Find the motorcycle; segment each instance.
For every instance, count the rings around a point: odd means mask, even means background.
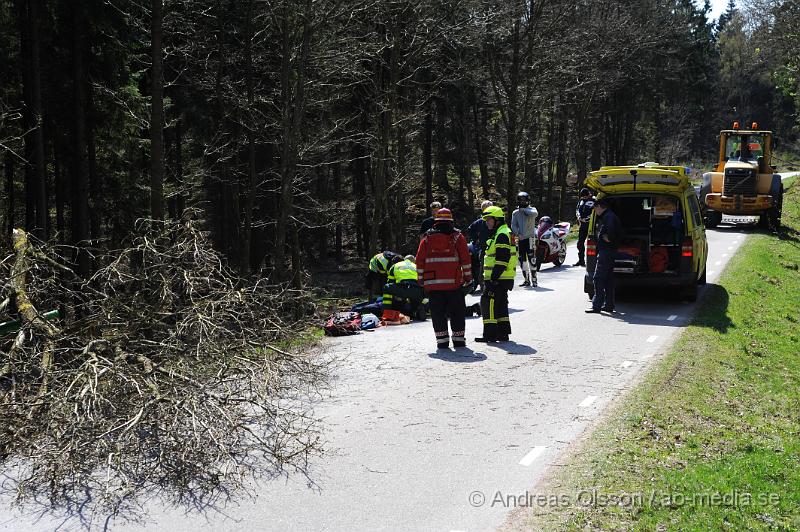
[[[544,216],[539,221],[536,231],[537,238],[536,257],[536,270],[539,271],[544,263],[552,262],[557,267],[561,266],[565,261],[567,248],[566,239],[569,233],[571,224],[567,222],[562,222],[554,224],[550,217]]]

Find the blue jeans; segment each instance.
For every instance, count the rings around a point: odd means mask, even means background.
[[[611,250],[600,250],[598,253],[595,271],[593,277],[593,281],[595,293],[592,302],[593,309],[609,308],[613,309],[615,306],[615,284],[614,273],[615,251]]]

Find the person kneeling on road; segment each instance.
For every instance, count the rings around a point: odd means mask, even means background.
[[[465,347],[465,298],[463,288],[470,285],[472,281],[471,259],[465,238],[461,232],[454,228],[452,214],[449,209],[443,208],[436,213],[434,227],[426,232],[421,241],[417,253],[417,267],[418,279],[430,301],[430,311],[437,343],[437,349],[445,349],[449,347],[450,335],[448,329],[448,316],[452,330],[453,347]]]
[[[426,320],[427,313],[424,293],[417,280],[418,276],[416,264],[412,255],[405,256],[405,258],[398,256],[395,262],[388,270],[387,283],[384,287],[383,303],[384,317],[392,318],[395,310],[422,321]]]
[[[508,304],[508,291],[513,290],[517,259],[516,247],[512,244],[510,228],[506,225],[504,211],[499,207],[493,206],[486,209],[483,213],[483,217],[487,222],[490,234],[484,259],[483,270],[485,289],[481,298],[481,308],[483,319],[483,336],[474,340],[478,342],[488,342],[507,341],[511,332]]]

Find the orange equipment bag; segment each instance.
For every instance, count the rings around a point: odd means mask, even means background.
[[[651,273],[661,273],[665,271],[667,267],[669,259],[668,255],[667,248],[663,246],[657,246],[651,250],[649,258],[649,269]]]

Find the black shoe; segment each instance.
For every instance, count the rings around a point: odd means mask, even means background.
[[[585,313],[601,313],[601,309],[589,308],[590,309],[585,309]]]
[[[449,349],[449,342],[445,344],[443,343],[437,343],[437,350],[442,350]]]
[[[571,266],[576,267],[585,267],[586,265],[584,261],[578,261]]]
[[[524,282],[518,286],[525,287],[531,286],[531,283],[526,279]]]
[[[616,310],[612,307],[602,307],[602,311],[610,313],[614,313],[615,311]]]
[[[497,338],[487,337],[477,337],[474,339],[476,342],[483,343],[494,343],[498,341],[498,339]]]
[[[462,348],[466,347],[466,342],[464,341],[455,341],[454,339],[453,343],[453,347],[456,348]]]
[[[500,342],[504,342],[509,341],[509,335],[499,335],[497,341]]]

